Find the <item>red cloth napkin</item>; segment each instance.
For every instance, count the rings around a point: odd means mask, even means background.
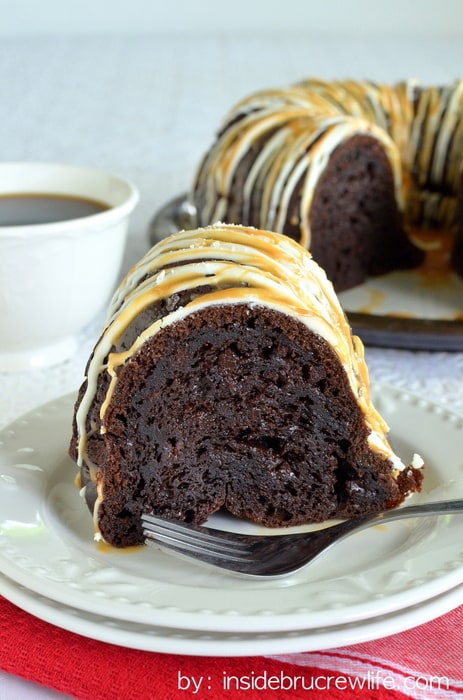
[[[0,598],[0,669],[49,687],[80,700],[176,700],[183,698],[250,700],[254,698],[300,700],[310,697],[331,700],[401,700],[411,697],[419,700],[463,698],[463,606],[427,624],[381,640],[325,651],[267,657],[241,657],[232,658],[181,656],[140,651],[96,641],[68,632],[36,618],[18,608],[5,599]]]

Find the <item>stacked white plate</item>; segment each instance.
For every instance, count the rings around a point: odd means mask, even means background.
[[[258,655],[317,650],[356,643],[392,634],[428,621],[463,602],[463,556],[461,516],[419,518],[374,527],[347,538],[299,573],[273,581],[241,579],[193,564],[146,547],[118,550],[93,542],[91,517],[74,484],[76,468],[67,455],[74,398],[67,395],[25,416],[0,433],[0,593],[17,605],[40,618],[81,635],[128,647],[181,654],[228,656]],[[393,447],[406,462],[418,451],[426,463],[423,493],[410,501],[461,497],[463,493],[462,418],[440,406],[386,385],[375,385],[373,393],[376,406],[390,424]],[[210,524],[250,532],[263,530],[218,514],[210,518]]]

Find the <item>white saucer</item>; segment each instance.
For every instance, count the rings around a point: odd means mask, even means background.
[[[463,586],[459,586],[425,602],[391,614],[353,623],[332,627],[261,633],[233,633],[180,629],[137,623],[114,619],[82,611],[41,596],[13,582],[0,574],[0,594],[24,610],[39,618],[69,631],[96,640],[130,648],[156,652],[202,656],[246,656],[282,654],[316,651],[365,642],[384,637],[412,628],[444,614],[460,604],[463,597]]]

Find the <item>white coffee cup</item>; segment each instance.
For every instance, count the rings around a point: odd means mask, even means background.
[[[137,189],[126,179],[90,168],[63,164],[15,162],[0,164],[0,371],[15,371],[55,364],[68,358],[75,352],[78,334],[105,306],[118,280],[126,242],[129,217],[140,198]],[[14,197],[18,202],[25,201],[25,194],[43,197],[47,195],[54,199],[93,200],[102,205],[96,213],[58,221],[1,225],[1,203]]]

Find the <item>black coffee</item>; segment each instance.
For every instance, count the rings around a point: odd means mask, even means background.
[[[18,193],[18,194],[0,195],[0,227],[31,225],[58,222],[86,217],[110,209],[108,205],[95,200],[63,195]]]

